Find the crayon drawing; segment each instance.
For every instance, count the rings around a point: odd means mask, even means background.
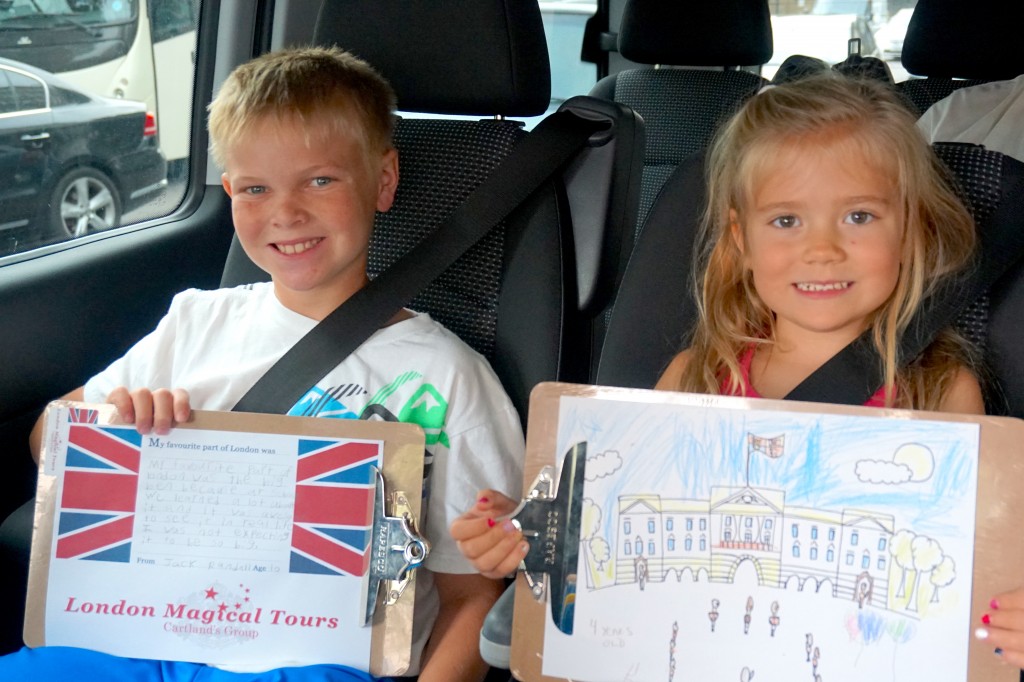
[[[966,676],[977,476],[978,432],[977,424],[738,408],[748,403],[731,399],[688,405],[561,397],[557,452],[586,440],[588,453],[572,637],[546,627],[544,674],[586,680],[753,680],[836,680],[962,680]]]

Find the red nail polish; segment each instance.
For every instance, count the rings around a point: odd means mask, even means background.
[[[487,521],[487,523],[489,527],[493,527],[495,526],[495,522],[493,518],[488,518]]]
[[[998,610],[999,608],[999,604],[997,600],[993,598],[990,602],[990,608],[994,610]]]
[[[987,614],[982,615],[981,622],[986,625],[990,624],[990,619],[991,621],[989,614],[985,613]]]
[[[481,497],[480,499],[479,497],[478,503],[482,504],[486,504],[489,503],[489,498],[485,497]]]

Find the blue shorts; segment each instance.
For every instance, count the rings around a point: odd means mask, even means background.
[[[372,682],[377,679],[365,672],[344,666],[329,664],[283,668],[257,673],[230,672],[195,663],[124,658],[80,648],[56,647],[25,648],[0,658],[0,680],[31,680],[35,682],[65,681],[69,679],[90,680],[103,680],[107,682]]]

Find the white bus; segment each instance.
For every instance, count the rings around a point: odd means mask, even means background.
[[[161,148],[169,163],[169,175],[173,177],[183,171],[189,148],[197,10],[197,0],[0,0],[0,56],[26,63],[59,75],[69,82],[97,95],[142,101],[156,114]]]

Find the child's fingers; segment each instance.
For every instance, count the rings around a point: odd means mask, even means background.
[[[1019,609],[1024,610],[1024,588],[998,594],[990,601],[989,608],[993,611]]]
[[[1024,669],[1024,652],[1013,650],[1002,650],[997,653],[995,653],[1003,662],[1014,667]]]
[[[173,391],[166,389],[157,389],[151,393],[153,421],[153,430],[156,434],[163,435],[167,434],[174,424],[175,408],[175,397]]]
[[[190,396],[186,390],[178,388],[171,391],[172,397],[172,405],[173,419],[175,423],[183,423],[189,421],[191,415]]]
[[[975,630],[975,637],[991,647],[1002,660],[1008,664],[1024,668],[1024,612],[1014,610],[1010,612],[996,613],[992,612],[983,617],[983,624]]]
[[[516,569],[525,554],[527,544],[518,530],[510,531],[502,528],[497,538],[497,542],[489,543],[482,541],[494,539],[497,527],[485,536],[468,542],[474,546],[467,549],[462,547],[467,543],[461,543],[460,548],[470,560],[476,570],[486,577],[497,579],[508,575]]]
[[[141,434],[147,434],[153,429],[154,421],[154,407],[153,394],[147,389],[137,389],[130,392],[131,401],[133,406],[134,416],[134,421],[137,431]]]
[[[479,516],[472,510],[461,516],[452,523],[449,529],[450,535],[458,542],[467,541],[481,536],[487,533],[491,529],[493,524],[488,523],[489,517]]]
[[[108,395],[107,402],[114,405],[117,411],[119,418],[124,422],[130,424],[135,422],[135,415],[134,406],[131,395],[126,387],[121,386],[116,388]]]
[[[475,519],[467,522],[457,529],[453,523],[452,535],[457,541],[460,550],[479,569],[490,571],[494,569],[503,557],[513,550],[518,542],[522,540],[522,533],[510,521],[496,522],[492,519]]]
[[[485,513],[490,517],[509,515],[515,510],[518,505],[518,501],[508,497],[500,492],[492,489],[488,489],[479,491],[477,502],[473,510],[481,514]]]

